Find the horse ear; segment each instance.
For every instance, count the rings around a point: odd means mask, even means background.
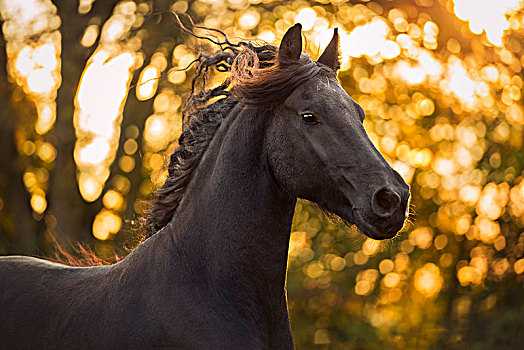
[[[289,29],[284,36],[281,42],[278,53],[278,57],[279,61],[284,59],[285,60],[298,60],[302,52],[302,36],[301,32],[302,26],[299,22]]]
[[[331,68],[336,72],[340,68],[339,54],[340,56],[339,49],[339,39],[338,28],[335,28],[333,36],[330,42],[322,54],[317,61],[318,62],[323,64]]]

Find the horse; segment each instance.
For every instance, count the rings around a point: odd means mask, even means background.
[[[213,67],[227,70],[230,74],[221,85],[192,94],[186,103],[184,129],[177,149],[171,154],[167,180],[157,192],[148,219],[148,237],[126,257],[111,266],[72,267],[31,257],[11,256],[0,258],[0,347],[13,349],[162,348],[189,349],[294,349],[294,343],[289,321],[285,283],[291,225],[297,197],[309,200],[375,240],[393,238],[404,225],[408,209],[409,187],[372,144],[363,126],[364,111],[341,87],[336,75],[339,64],[339,37],[336,28],[332,40],[316,62],[302,52],[302,26],[296,23],[285,34],[278,48],[270,44],[260,45],[247,40],[234,45],[227,41],[213,54],[200,56],[197,75]]]

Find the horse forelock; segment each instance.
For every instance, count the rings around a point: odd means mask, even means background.
[[[247,105],[274,105],[283,102],[297,86],[321,72],[328,73],[328,68],[311,60],[307,55],[303,54],[298,61],[289,61],[273,59],[270,65],[263,67],[257,67],[237,73],[233,65],[233,78],[231,84],[231,94],[240,102]]]
[[[296,87],[317,74],[334,75],[332,70],[312,60],[304,53],[298,61],[277,60],[278,49],[272,45],[257,46],[250,42],[241,42],[237,45],[223,47],[210,55],[203,54],[199,56],[190,96],[184,105],[183,114],[183,131],[179,139],[179,147],[171,154],[168,169],[168,176],[163,186],[157,190],[147,215],[147,237],[151,236],[169,223],[176,211],[183,197],[191,179],[214,135],[223,120],[237,103],[262,108],[280,103],[288,97]],[[218,87],[206,89],[205,84],[209,69],[213,67],[221,71],[225,69],[231,73]],[[201,91],[196,92],[196,81],[201,77],[203,81]],[[223,97],[213,103],[209,102],[218,97]]]

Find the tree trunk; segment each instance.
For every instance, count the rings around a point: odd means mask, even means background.
[[[2,231],[0,245],[0,254],[20,253],[29,254],[39,254],[39,236],[44,227],[33,218],[30,204],[30,197],[22,181],[25,165],[16,148],[15,139],[15,131],[19,121],[17,112],[13,110],[10,101],[14,87],[9,81],[7,71],[7,57],[5,41],[2,33],[0,33],[0,150],[0,175],[0,196],[2,203],[0,210],[0,230]],[[34,109],[30,101],[24,100],[20,105],[34,113]]]
[[[91,12],[87,15],[77,14],[77,1],[57,1],[56,5],[62,22],[61,30],[62,38],[61,74],[62,78],[62,84],[58,91],[57,98],[57,115],[54,133],[56,141],[57,155],[54,169],[51,173],[48,197],[49,201],[49,212],[56,217],[56,225],[52,231],[57,241],[61,246],[66,247],[77,241],[88,241],[92,239],[90,234],[91,228],[92,215],[85,215],[92,212],[87,203],[81,198],[76,179],[76,166],[73,158],[73,154],[76,138],[73,124],[74,100],[80,79],[87,62],[97,45],[87,48],[83,47],[80,42],[90,17],[100,17],[102,25],[109,18],[117,1],[96,1]]]

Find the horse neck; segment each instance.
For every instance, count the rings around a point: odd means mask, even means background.
[[[264,145],[267,116],[243,109],[238,104],[219,128],[205,153],[177,211],[169,226],[178,250],[189,262],[210,283],[224,290],[227,295],[268,304],[277,303],[281,306],[284,299],[284,288],[290,231],[295,199],[286,194],[274,180],[268,167]]]

